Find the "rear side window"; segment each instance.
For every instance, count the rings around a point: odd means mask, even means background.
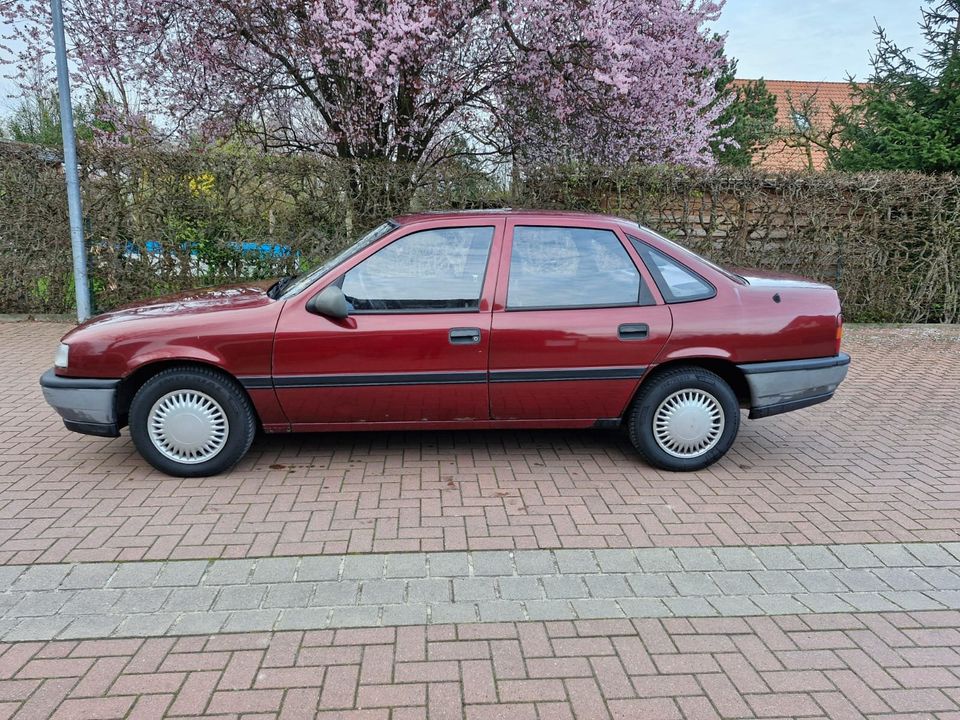
[[[674,259],[636,238],[629,236],[630,240],[648,268],[666,303],[679,303],[708,299],[716,296],[716,289],[702,277]]]
[[[655,304],[652,295],[641,279],[641,275],[615,233],[608,230],[578,228],[521,226],[514,228],[507,298],[507,309],[602,307]]]

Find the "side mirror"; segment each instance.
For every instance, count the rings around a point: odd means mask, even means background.
[[[309,312],[331,318],[340,320],[345,319],[349,316],[349,305],[341,289],[335,285],[330,285],[310,299],[306,304],[306,308]]]

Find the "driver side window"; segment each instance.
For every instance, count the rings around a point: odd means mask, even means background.
[[[342,290],[352,307],[351,313],[469,311],[478,309],[486,269],[494,232],[494,227],[454,227],[426,230],[405,236],[388,245],[347,272],[342,279]]]

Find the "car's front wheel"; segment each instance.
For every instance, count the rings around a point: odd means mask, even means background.
[[[631,441],[638,451],[654,466],[671,471],[692,471],[707,467],[725,455],[735,440],[740,424],[739,403],[734,392],[722,378],[714,373],[700,367],[680,367],[659,373],[644,383],[629,413],[628,428]]]
[[[200,367],[177,367],[164,370],[147,380],[134,396],[129,411],[130,432],[137,450],[155,468],[167,474],[182,477],[200,477],[218,474],[235,465],[248,450],[255,434],[256,424],[254,412],[243,390],[231,379],[213,370]]]

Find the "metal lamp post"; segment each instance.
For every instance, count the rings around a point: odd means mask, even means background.
[[[78,321],[82,322],[90,317],[91,312],[88,280],[86,251],[84,239],[82,211],[74,126],[65,39],[62,4],[62,0],[50,0],[53,22],[53,36],[55,48],[64,159],[72,250],[77,312]]]

